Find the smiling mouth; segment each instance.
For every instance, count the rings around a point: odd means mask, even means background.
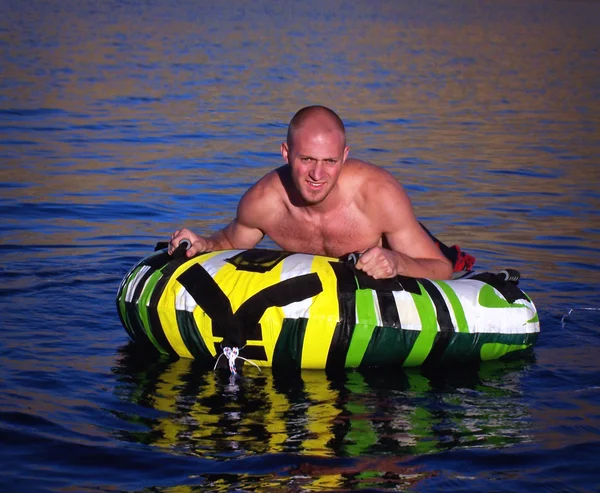
[[[320,188],[326,183],[320,183],[314,182],[307,180],[307,182],[311,188]]]

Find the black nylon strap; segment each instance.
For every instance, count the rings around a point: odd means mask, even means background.
[[[241,252],[230,258],[226,259],[227,262],[235,265],[238,270],[261,273],[267,272],[271,270],[292,253],[281,251],[275,251],[263,249],[252,249]]]
[[[259,321],[267,308],[274,306],[283,306],[312,297],[322,292],[323,288],[320,279],[316,273],[312,273],[285,280],[262,290],[244,302],[234,315],[229,299],[210,275],[204,268],[197,264],[192,266],[178,277],[178,281],[183,285],[190,295],[212,320],[213,335],[223,338],[222,345],[227,346],[242,348],[248,339],[255,340],[262,340],[262,332]],[[239,353],[246,358],[249,351],[256,352],[258,346],[247,346]],[[266,355],[254,359],[266,360]]]
[[[267,308],[274,306],[280,307],[315,296],[324,290],[317,273],[310,273],[282,281],[276,284],[264,289],[244,302],[236,312],[235,317],[244,321],[244,325],[250,330],[246,338],[253,340],[262,340],[262,335],[259,320],[263,315]]]
[[[482,281],[490,285],[500,292],[505,299],[510,303],[513,303],[518,300],[528,300],[525,295],[513,282],[507,281],[505,277],[489,272],[483,272],[475,275],[469,278]]]

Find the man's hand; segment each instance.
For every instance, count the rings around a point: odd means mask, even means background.
[[[191,244],[190,248],[186,251],[186,255],[188,258],[193,256],[198,253],[206,252],[211,250],[211,246],[208,240],[195,234],[186,228],[175,231],[171,236],[171,240],[168,247],[168,253],[172,254],[174,250],[178,247],[181,241],[185,239],[189,240]]]
[[[388,249],[380,247],[372,247],[374,248],[367,249],[360,257],[356,264],[356,268],[364,272],[375,279],[382,279],[395,277],[400,273],[398,269],[398,260],[399,254]]]

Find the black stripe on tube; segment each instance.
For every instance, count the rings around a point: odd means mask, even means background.
[[[437,316],[437,320],[441,331],[455,331],[455,328],[452,322],[450,311],[440,291],[434,286],[432,282],[426,279],[421,279],[420,282],[430,297],[435,307]]]
[[[424,361],[423,365],[435,364],[441,360],[445,351],[455,334],[455,329],[451,317],[449,309],[442,295],[432,282],[426,279],[421,279],[420,282],[430,297],[435,307],[437,316],[437,321],[441,331],[436,335],[431,349],[428,355]]]
[[[383,326],[401,329],[401,322],[395,299],[392,292],[386,291],[381,292],[376,292]]]
[[[352,271],[345,263],[339,262],[331,262],[330,264],[337,278],[337,285],[339,305],[339,320],[335,328],[328,354],[326,368],[331,369],[338,369],[344,367],[350,343],[356,323],[356,292],[357,286],[355,277]]]
[[[262,331],[259,322],[267,308],[275,306],[282,307],[294,302],[299,302],[317,295],[323,290],[322,284],[317,273],[311,273],[285,280],[264,289],[254,295],[247,300],[240,306],[235,315],[236,319],[243,320],[244,325],[248,327],[246,339],[255,340],[263,340]]]

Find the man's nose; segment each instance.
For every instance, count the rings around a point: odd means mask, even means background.
[[[311,169],[310,174],[310,178],[316,181],[320,181],[323,177],[324,176],[324,172],[323,163],[317,160],[313,168]]]

